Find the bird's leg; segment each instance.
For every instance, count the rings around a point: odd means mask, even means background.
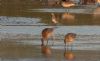
[[[64,48],[66,49],[66,44],[65,42]]]
[[[69,50],[68,49],[68,46],[65,42],[65,51]]]
[[[67,50],[70,50],[70,43],[68,41],[67,46]]]
[[[66,42],[64,39],[64,45],[65,43],[64,47],[66,50],[66,45],[67,47]]]
[[[67,50],[69,50],[69,46],[70,47],[68,42],[67,45]]]
[[[65,53],[67,50],[65,46],[65,48]]]
[[[54,35],[52,35],[52,47],[54,45],[54,41],[55,39]]]
[[[72,51],[72,43],[70,46],[70,50]]]
[[[44,41],[42,37],[41,39],[41,43],[42,42],[41,46],[45,45],[44,44]]]
[[[48,39],[46,45],[47,47],[48,44]]]
[[[71,52],[73,49],[73,42],[71,45]]]

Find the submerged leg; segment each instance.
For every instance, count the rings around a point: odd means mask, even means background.
[[[68,44],[66,40],[64,40],[65,47],[68,51]]]
[[[67,45],[67,50],[69,50],[69,46],[70,47],[68,42]]]
[[[52,47],[54,45],[54,41],[55,39],[54,35],[52,35]]]
[[[71,50],[73,50],[73,42],[71,45]]]
[[[65,42],[64,48],[66,49],[66,44]]]
[[[44,44],[44,41],[42,37],[41,39],[41,44],[42,42],[41,46],[45,45]]]
[[[48,44],[48,39],[46,45],[47,47]]]

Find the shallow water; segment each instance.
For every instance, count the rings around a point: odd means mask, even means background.
[[[100,16],[100,7],[92,8],[93,7],[87,8],[89,9],[82,7],[84,6],[80,7],[79,5],[79,8],[75,7],[74,8],[72,7],[70,11],[70,8],[63,8],[62,6],[56,5],[58,6],[53,6],[49,4],[49,1],[47,4],[46,2],[48,1],[32,0],[29,1],[25,0],[26,1],[21,0],[15,1],[17,0],[6,1],[8,0],[2,0],[0,3],[1,3],[0,8],[1,9],[0,12],[0,20],[1,22],[2,18],[1,16],[5,16],[3,18],[5,17],[5,21],[6,19],[11,20],[9,19],[13,18],[13,20],[18,20],[18,19],[21,20],[20,17],[24,17],[29,19],[26,20],[31,21],[29,18],[32,18],[32,21],[34,17],[35,19],[34,18],[35,22],[38,18],[40,20],[39,23],[42,23],[46,25],[51,25],[53,24],[51,20],[51,13],[54,13],[56,18],[57,18],[57,20],[59,23],[59,25],[71,25],[69,26],[74,25],[100,25],[100,20],[99,22]],[[27,25],[32,25],[32,24],[23,24],[26,22],[21,22],[22,24]],[[53,5],[54,3],[51,1],[51,2]],[[7,22],[6,26],[8,24]],[[33,26],[34,25],[36,24],[33,24]],[[17,16],[17,19],[16,18]],[[3,24],[4,26],[4,23]],[[11,26],[11,23],[10,24]]]
[[[65,60],[70,61],[96,61],[94,60],[99,61],[100,59],[100,52],[99,54],[100,46],[100,27],[98,26],[1,26],[0,31],[1,40],[0,41],[0,54],[1,58],[0,60],[3,61],[41,61],[39,60],[46,61],[67,61]],[[54,45],[52,47],[52,40],[50,37],[49,42],[49,43],[47,47],[48,50],[49,48],[49,53],[43,53],[42,50],[43,47],[41,45],[41,33],[43,29],[48,28],[54,28],[52,27],[57,27],[54,30],[54,37],[55,37],[54,41]],[[63,42],[65,34],[69,33],[72,32],[77,34],[77,35],[75,40],[72,45],[73,45],[72,49],[70,46],[65,48],[68,48],[68,50],[65,50],[64,42]],[[67,58],[63,56],[65,52],[67,56],[68,54]],[[70,53],[72,56],[71,60],[70,57]],[[18,35],[20,36],[15,36]],[[73,50],[70,50],[71,49]]]
[[[64,42],[61,40],[64,40],[64,36],[68,33],[76,33],[77,35],[77,37],[73,45],[75,45],[73,48],[76,50],[99,50],[100,47],[99,46],[100,40],[99,42],[100,37],[99,39],[100,35],[100,27],[98,26],[56,26],[57,28],[54,29],[54,35],[55,41],[55,45],[57,45],[57,46],[53,47],[53,48],[57,49],[62,49],[64,45]],[[6,38],[14,40],[12,39],[20,39],[21,37],[20,35],[19,37],[15,35],[21,34],[19,35],[23,34],[24,38],[26,37],[26,40],[21,40],[22,41],[18,40],[20,41],[15,40],[15,41],[20,43],[21,42],[23,44],[36,45],[40,45],[41,43],[41,33],[43,29],[47,28],[51,28],[56,27],[54,26],[5,26],[1,27],[1,34],[2,38]],[[25,36],[25,34],[28,34],[28,36]],[[59,46],[59,48],[57,47],[58,45]],[[52,41],[51,38],[50,40]],[[23,37],[21,38],[23,39]]]
[[[100,52],[95,50],[75,50],[71,51],[69,50],[65,50],[65,48],[59,49],[55,49],[51,47],[57,47],[55,46],[47,46],[47,47],[49,51],[49,53],[43,53],[43,47],[39,45],[29,45],[23,44],[25,45],[20,44],[20,42],[17,44],[13,42],[12,43],[10,42],[11,43],[7,42],[1,42],[0,45],[0,58],[1,56],[0,60],[3,61],[41,61],[39,60],[46,61],[67,61],[65,60],[70,61],[96,61],[94,60],[99,61],[100,59]],[[69,58],[71,53],[72,57],[71,59]],[[66,57],[64,56],[66,53]]]
[[[37,12],[27,12],[30,14],[31,13],[32,15],[31,17],[31,14],[29,18],[29,16],[22,17],[10,16],[1,16],[0,19],[0,24],[3,25],[28,25],[26,26],[35,25],[50,25],[48,26],[53,25],[54,25],[54,22],[52,22],[52,16],[51,15],[52,11],[51,13],[47,13],[43,12],[41,13]],[[58,21],[57,25],[60,26],[73,26],[71,25],[76,26],[74,25],[78,26],[91,25],[100,25],[100,20],[99,22],[100,16],[100,14],[82,14],[78,13],[80,14],[69,13],[65,12],[66,13],[62,13],[58,12],[60,13],[54,13],[54,14],[56,18],[57,23]],[[19,21],[20,19],[20,23]]]
[[[85,7],[81,6],[68,8],[63,8],[63,7],[59,5],[55,5],[55,2],[50,3],[45,0],[29,0],[31,1],[25,0],[4,0],[0,0],[0,61],[99,61],[100,59],[100,25],[100,7]],[[41,46],[41,33],[44,28],[54,28],[54,33],[53,31],[54,37],[54,44],[52,47],[52,38],[49,38],[49,42],[48,46]],[[64,46],[64,36],[68,33],[76,33],[77,35],[74,42],[73,41],[72,47],[70,46]],[[53,13],[54,14],[58,23],[56,25],[53,21],[52,23],[52,18],[51,14]]]

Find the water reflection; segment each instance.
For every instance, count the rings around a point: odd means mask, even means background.
[[[50,12],[28,12],[27,13],[28,9],[40,8],[57,7],[61,8],[60,3],[61,2],[57,2],[58,0],[53,1],[53,0],[15,0],[0,0],[0,24],[5,25],[20,25],[18,26],[0,26],[0,39],[2,38],[4,40],[0,40],[0,43],[0,60],[5,61],[26,61],[45,61],[42,59],[50,58],[51,60],[49,61],[56,61],[56,55],[59,54],[59,55],[61,59],[61,61],[65,61],[64,60],[65,57],[66,60],[72,61],[76,59],[76,61],[99,61],[100,59],[100,51],[99,53],[100,47],[100,27],[98,26],[79,26],[82,25],[100,25],[100,16],[98,13],[100,10],[100,8],[95,9],[94,14],[82,14],[68,13],[64,13],[58,12],[60,13]],[[63,47],[64,49],[63,37],[66,33],[67,32],[73,32],[78,33],[78,37],[79,36],[75,42],[75,45],[73,50],[77,52],[74,52],[68,49],[66,50],[67,47],[66,47],[64,52]],[[49,44],[48,40],[52,41],[54,40],[49,40],[54,38],[53,34],[55,33],[56,37],[57,37],[57,41],[53,41],[55,42],[55,45],[51,47],[52,46],[48,46]],[[80,25],[78,26],[59,26],[55,31],[52,29],[56,28],[51,26],[52,24],[55,25],[55,24],[64,25]],[[71,7],[73,4],[72,2],[70,3],[65,3],[65,5],[67,4],[67,7]],[[40,49],[41,39],[41,33],[42,35],[42,44]],[[59,51],[64,54],[63,55],[58,53],[60,52]],[[71,42],[73,39],[74,38],[71,38]],[[44,26],[39,26],[42,24]],[[80,50],[81,51],[76,51],[78,50]],[[70,39],[70,37],[67,38]],[[4,60],[1,59],[4,58]],[[35,25],[37,26],[32,26]],[[50,26],[45,26],[48,25]],[[64,55],[64,58],[62,58],[63,57]],[[58,9],[57,11],[59,11]],[[42,52],[42,56],[41,54]],[[53,60],[54,58],[55,60]],[[49,28],[50,27],[52,28]],[[84,53],[85,52],[87,53]],[[9,58],[11,59],[8,59]],[[14,59],[15,58],[17,59]]]
[[[55,20],[52,21],[52,18],[51,13],[44,13],[46,14],[42,13],[41,14],[40,16],[39,13],[35,15],[38,15],[33,17],[40,17],[41,19],[41,23],[44,23],[50,25],[56,25],[54,24],[59,25],[100,25],[99,16],[99,14],[80,14],[66,13],[53,13],[55,17]],[[99,23],[94,23],[97,22]],[[98,16],[98,20],[97,18]],[[96,19],[96,20],[95,21],[95,19]]]
[[[92,16],[93,17],[92,22],[93,20],[93,23],[98,24],[100,24],[99,20],[100,18],[100,7],[99,7],[95,9]],[[94,20],[95,20],[96,21],[94,21]]]
[[[33,12],[25,14],[25,17],[13,17],[9,15],[7,16],[1,16],[0,19],[0,23],[2,24],[6,24],[4,25],[8,24],[9,23],[11,25],[17,25],[15,24],[24,25],[100,25],[100,23],[99,18],[100,20],[99,16],[100,16],[99,12],[99,8],[95,9],[96,10],[92,13],[94,14],[81,14],[67,13],[34,13],[36,12],[32,13]],[[17,16],[17,13],[16,14]],[[31,17],[28,17],[29,16]],[[22,21],[19,21],[20,20]],[[23,21],[24,20],[26,21]],[[8,23],[7,22],[8,20]]]
[[[100,7],[99,7],[95,9],[93,13],[93,18],[95,19],[100,17]]]
[[[13,57],[17,59],[15,60],[23,61],[21,60],[26,61],[49,61],[47,60],[52,61],[64,61],[66,58],[66,61],[83,61],[81,60],[86,61],[93,61],[97,60],[96,61],[100,60],[100,51],[99,53],[100,47],[100,27],[94,26],[80,26],[82,27],[78,26],[59,26],[59,28],[57,28],[54,32],[57,41],[53,41],[55,42],[55,45],[51,46],[45,44],[40,46],[41,42],[40,37],[41,39],[41,31],[46,28],[48,28],[51,26],[40,26],[42,27],[34,26],[35,27],[31,26],[5,26],[3,27],[2,27],[1,31],[0,35],[3,35],[0,37],[5,37],[9,36],[8,38],[14,38],[22,36],[24,37],[24,35],[26,39],[23,38],[19,40],[17,39],[8,40],[4,39],[0,41],[0,56],[5,58],[6,60],[4,61],[10,60],[8,61],[13,60]],[[67,46],[64,50],[64,34],[65,36],[66,32],[70,32],[68,31],[75,33],[79,34],[78,35],[77,39],[74,43],[73,50],[74,51],[67,49]],[[31,36],[32,34],[33,36],[31,37],[35,37],[34,38],[30,40],[30,37],[29,39],[27,38]],[[22,34],[20,33],[24,33],[23,35],[17,35],[16,37],[16,34]],[[6,33],[8,32],[10,33],[6,35],[2,33]],[[11,57],[11,59],[6,59],[9,57]],[[11,34],[13,36],[10,36]],[[79,30],[81,29],[82,31]],[[25,33],[27,33],[28,31],[28,34]],[[60,35],[57,34],[59,33]],[[30,29],[30,33],[29,31]],[[51,39],[50,41],[52,41]],[[9,47],[8,45],[9,43]],[[52,29],[52,26],[51,27]],[[92,60],[89,60],[90,59]]]
[[[75,15],[73,15],[69,13],[63,13],[62,15],[62,19],[65,20],[75,20]]]
[[[61,17],[62,18],[62,22],[68,23],[72,24],[75,23],[75,15],[68,13],[63,13]]]
[[[71,51],[65,49],[64,54],[64,58],[69,61],[74,61],[75,59],[75,54]]]
[[[46,57],[51,57],[52,53],[51,48],[47,45],[41,45],[41,53]]]

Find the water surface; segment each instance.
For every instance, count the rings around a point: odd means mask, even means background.
[[[100,16],[100,9],[99,7],[91,8],[89,6],[89,8],[81,6],[74,7],[68,8],[64,8],[60,5],[57,5],[56,2],[57,1],[53,2],[50,0],[52,2],[49,2],[45,0],[29,0],[31,1],[25,0],[1,0],[0,3],[0,61],[99,61],[100,59],[100,51],[99,53],[100,47],[100,20],[99,22]],[[52,40],[53,39],[49,38],[49,42],[48,46],[41,46],[41,33],[44,28],[55,28],[54,31],[54,44],[52,47]],[[72,50],[70,50],[71,47],[70,46],[65,48],[64,43],[64,36],[68,33],[76,33],[77,35],[75,40],[72,45],[73,45]],[[56,20],[57,21],[59,22],[56,25],[53,21],[52,23],[52,18],[51,13],[55,14]],[[67,48],[69,48],[70,49],[68,51]]]

